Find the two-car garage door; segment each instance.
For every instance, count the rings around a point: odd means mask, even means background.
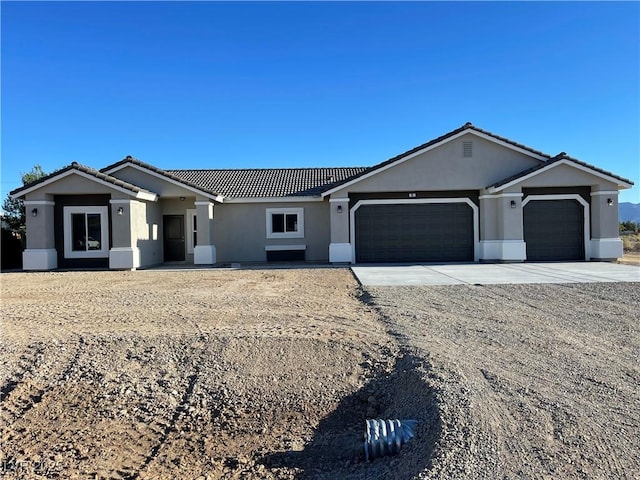
[[[356,262],[461,262],[474,260],[474,230],[473,211],[469,204],[464,202],[453,203],[366,204],[358,207],[355,213]]]

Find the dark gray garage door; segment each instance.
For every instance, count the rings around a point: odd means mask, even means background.
[[[585,256],[584,245],[584,209],[576,200],[534,200],[526,204],[523,211],[524,223],[524,237],[526,244],[527,261],[549,261],[584,260]]]
[[[355,212],[356,262],[443,262],[474,261],[473,211],[470,206],[464,203],[424,204],[363,205]]]

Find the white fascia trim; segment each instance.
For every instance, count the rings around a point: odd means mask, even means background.
[[[44,200],[32,200],[30,201],[26,200],[23,202],[25,206],[35,206],[39,205],[50,206],[55,206],[55,202],[54,201]]]
[[[481,195],[480,194],[479,199],[496,199],[506,197],[521,198],[523,197],[523,193],[503,193],[501,194]]]
[[[351,259],[351,263],[355,263],[356,259],[355,224],[355,213],[362,205],[378,205],[401,204],[425,204],[448,203],[465,203],[471,207],[473,212],[474,258],[475,263],[479,260],[479,210],[477,205],[467,197],[458,197],[456,198],[435,198],[413,199],[382,199],[360,200],[350,209],[350,221]]]
[[[610,182],[615,183],[623,188],[631,188],[632,185],[610,176],[594,170],[566,159],[564,159],[546,166],[540,169],[518,178],[499,187],[491,187],[487,189],[490,193],[502,191],[504,189],[525,181],[544,172],[548,171],[561,165],[567,165],[595,176]]]
[[[574,200],[583,206],[583,215],[584,221],[583,232],[584,240],[585,260],[590,260],[591,256],[590,227],[590,207],[588,202],[578,194],[557,194],[553,195],[528,195],[522,203],[522,209],[531,201],[563,200]]]
[[[302,244],[303,245],[265,245],[265,251],[277,251],[298,250],[306,250],[306,245]]]
[[[330,198],[329,201],[330,203],[337,202],[349,202],[349,198],[347,197],[343,197],[345,198]]]
[[[249,197],[227,198],[224,203],[245,203],[249,204],[256,203],[291,203],[322,202],[324,199],[321,197],[300,196],[298,197]]]
[[[219,195],[214,195],[172,179],[166,176],[153,171],[141,166],[131,163],[127,163],[111,169],[103,173],[111,174],[124,168],[128,167],[136,169],[162,180],[194,193],[200,194],[204,196],[212,199],[222,204],[222,197]]]
[[[110,205],[111,204],[124,204],[128,205],[133,204],[140,204],[141,202],[136,201],[138,200],[131,199],[133,200],[121,199],[113,199],[109,200]]]
[[[591,192],[590,196],[609,195],[617,195],[620,193],[617,191],[597,191],[595,192]]]
[[[521,148],[509,143],[495,138],[489,135],[470,129],[466,129],[454,135],[420,150],[407,155],[390,164],[375,170],[374,171],[343,184],[325,192],[321,195],[324,197],[361,181],[402,163],[410,159],[441,146],[467,134],[472,134],[489,141],[526,155],[540,161],[548,161],[549,157],[536,154],[528,150]]]
[[[209,206],[214,205],[214,202],[204,201],[197,201],[193,203],[195,204],[193,205],[198,206],[198,205]]]
[[[48,180],[38,184],[21,192],[16,196],[12,196],[12,198],[19,198],[32,192],[40,189],[59,180],[71,175],[77,175],[99,184],[103,185],[109,188],[126,194],[133,197],[154,201],[157,199],[157,195],[151,192],[135,192],[98,178],[81,171],[75,169],[71,169],[53,177]]]

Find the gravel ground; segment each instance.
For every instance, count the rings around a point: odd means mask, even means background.
[[[487,478],[640,479],[640,328],[638,324],[640,284],[515,285],[373,288],[368,290],[367,303],[376,306],[404,351],[409,351],[426,362],[428,375],[422,377],[436,395],[441,430],[430,466],[418,476],[424,479]]]
[[[640,301],[639,284],[530,285],[360,289],[347,268],[303,269],[30,273],[2,274],[2,336],[0,340],[0,478],[196,479],[235,478],[293,479],[528,478],[639,478],[640,470],[639,328],[636,317]],[[398,455],[365,462],[362,441],[365,418],[413,418],[419,420],[415,438]]]

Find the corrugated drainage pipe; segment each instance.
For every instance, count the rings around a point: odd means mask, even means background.
[[[414,437],[414,429],[419,422],[416,420],[396,420],[371,419],[366,421],[366,429],[364,446],[366,461],[385,456],[397,454],[400,450],[402,445],[406,443]]]

